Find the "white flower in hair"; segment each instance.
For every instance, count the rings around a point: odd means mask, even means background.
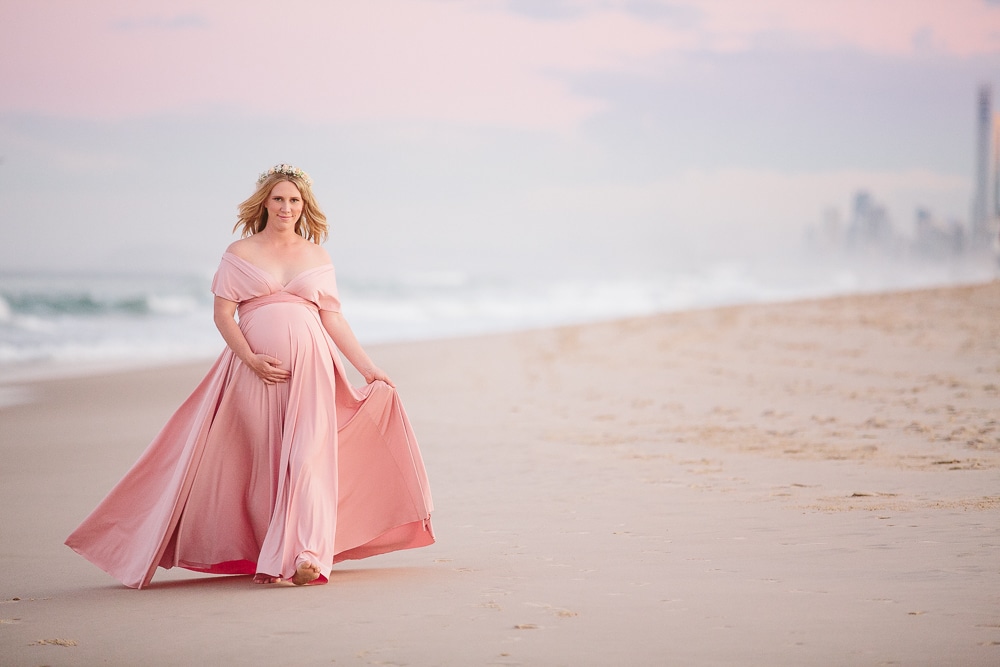
[[[257,186],[261,185],[266,179],[275,174],[282,174],[295,177],[300,179],[304,182],[306,186],[311,187],[313,182],[307,173],[300,169],[288,164],[283,163],[270,168],[265,172],[261,173],[257,180]]]

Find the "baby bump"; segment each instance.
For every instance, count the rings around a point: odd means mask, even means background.
[[[240,327],[252,350],[258,354],[268,354],[289,363],[304,346],[311,347],[317,344],[318,338],[323,336],[321,324],[316,309],[300,303],[275,303],[257,308],[245,317],[240,317]]]

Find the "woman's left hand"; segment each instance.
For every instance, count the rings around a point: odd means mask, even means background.
[[[363,375],[366,383],[370,384],[377,380],[383,381],[391,387],[395,388],[395,384],[393,382],[385,372],[378,368],[374,367],[366,371]]]

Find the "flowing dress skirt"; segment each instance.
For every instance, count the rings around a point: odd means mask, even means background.
[[[395,390],[380,380],[357,390],[347,382],[339,354],[321,323],[316,299],[305,275],[305,287],[277,286],[240,304],[240,327],[254,351],[277,357],[292,374],[288,382],[267,386],[227,348],[128,473],[65,543],[129,587],[146,587],[158,566],[224,574],[266,574],[290,579],[301,556],[318,563],[325,578],[334,562],[431,544],[434,540],[430,522],[432,504],[426,473],[411,425]]]

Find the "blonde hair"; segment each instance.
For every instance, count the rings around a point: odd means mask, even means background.
[[[266,227],[268,214],[265,205],[272,189],[278,182],[287,181],[296,186],[302,196],[303,206],[302,215],[295,223],[295,232],[313,243],[320,244],[325,240],[328,234],[327,218],[320,208],[312,192],[308,178],[303,172],[299,171],[301,175],[276,172],[259,181],[255,193],[239,205],[238,220],[233,229],[234,232],[239,230],[242,237],[250,236],[261,231]]]

